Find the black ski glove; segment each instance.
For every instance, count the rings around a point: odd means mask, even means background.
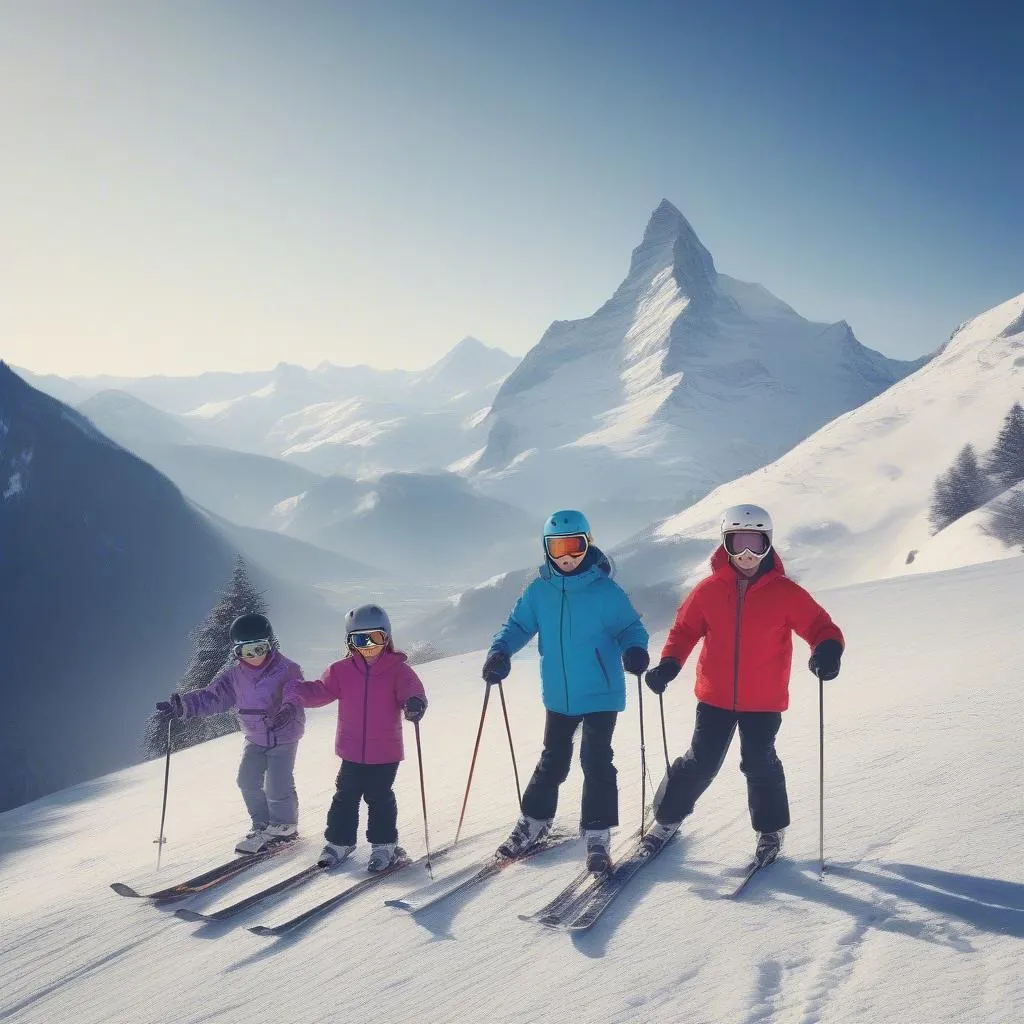
[[[809,670],[821,679],[827,681],[835,679],[840,671],[840,665],[843,647],[837,639],[827,639],[818,644],[814,649],[808,663]]]
[[[270,727],[273,731],[283,729],[288,725],[295,720],[298,710],[294,703],[288,702],[283,704],[271,720]]]
[[[622,656],[622,662],[624,670],[630,674],[637,675],[643,673],[648,667],[650,663],[650,659],[647,650],[641,647],[636,646],[626,649]]]
[[[404,706],[404,716],[407,721],[414,723],[419,722],[423,717],[425,713],[427,705],[426,700],[416,694],[409,697]]]
[[[499,684],[510,674],[511,664],[509,656],[504,650],[498,649],[489,653],[483,666],[482,675],[487,684]]]
[[[173,693],[167,701],[157,702],[156,707],[157,714],[164,719],[181,719],[184,715],[184,708],[181,696],[177,693]]]
[[[647,672],[645,678],[646,685],[655,693],[662,694],[669,684],[679,673],[681,669],[681,664],[677,659],[669,657],[664,659],[656,666]]]

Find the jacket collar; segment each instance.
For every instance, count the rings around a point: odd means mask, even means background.
[[[371,665],[360,653],[354,651],[350,653],[348,657],[359,670],[365,672],[368,666],[371,672],[375,672],[382,666],[396,666],[407,661],[407,655],[402,652],[389,649],[384,651]]]
[[[585,588],[604,576],[612,577],[612,566],[607,556],[596,546],[591,545],[580,568],[571,574],[565,575],[554,569],[547,558],[538,571],[540,578],[563,590],[576,590]]]
[[[734,568],[724,546],[720,545],[713,554],[711,558],[711,565],[712,573],[715,577],[728,582],[731,586],[736,580],[744,578]],[[749,578],[749,587],[759,586],[785,576],[785,571],[783,563],[780,557],[773,547],[766,559],[771,559],[771,564],[754,576]]]
[[[275,648],[269,655],[260,666],[251,666],[241,659],[237,657],[236,662],[240,669],[254,679],[258,678],[268,672],[279,664],[281,660],[281,655]]]

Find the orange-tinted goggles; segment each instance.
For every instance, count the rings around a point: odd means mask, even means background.
[[[575,535],[551,536],[544,539],[548,556],[554,560],[567,556],[578,557],[585,555],[589,546],[589,540],[585,534],[573,534]]]

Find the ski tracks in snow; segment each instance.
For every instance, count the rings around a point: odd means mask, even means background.
[[[934,944],[961,953],[975,952],[966,931],[919,906],[866,881],[874,876],[869,862],[833,866],[823,881],[807,864],[799,865],[782,860],[759,884],[764,892],[752,895],[760,914],[808,910],[816,903],[819,911],[807,919],[808,930],[818,933],[808,937],[807,955],[786,959],[768,956],[760,962],[744,1024],[776,1024],[781,1021],[803,1024],[823,1024],[832,1005],[850,1005],[840,991],[855,979],[858,971],[872,971],[872,959],[867,948],[875,937],[888,933]],[[848,916],[845,923],[826,918],[820,911],[830,909]]]

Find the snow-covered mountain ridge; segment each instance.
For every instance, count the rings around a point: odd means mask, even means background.
[[[762,287],[722,275],[685,217],[666,199],[655,209],[639,246],[633,251],[628,274],[611,298],[588,319],[554,323],[502,385],[480,430],[486,436],[475,458],[459,465],[492,491],[535,495],[574,496],[576,504],[618,492],[694,500],[715,485],[773,459],[838,414],[861,404],[922,364],[889,359],[860,345],[847,323],[812,324]]]
[[[961,447],[971,441],[980,452],[990,447],[1010,406],[1024,395],[1024,292],[960,326],[948,342],[930,362],[871,401],[835,419],[778,460],[718,488],[701,501],[660,522],[616,551],[618,565],[626,577],[650,583],[668,578],[686,586],[704,571],[705,558],[718,539],[719,517],[723,508],[738,502],[754,502],[771,510],[776,524],[775,540],[790,572],[814,584],[838,585],[915,571],[911,552],[924,553],[943,536],[931,537],[927,513],[936,476],[946,470]],[[977,534],[972,546],[979,559],[1014,555],[1013,549],[995,550],[991,541]],[[959,561],[924,561],[933,568],[947,568],[971,559],[960,546]]]

